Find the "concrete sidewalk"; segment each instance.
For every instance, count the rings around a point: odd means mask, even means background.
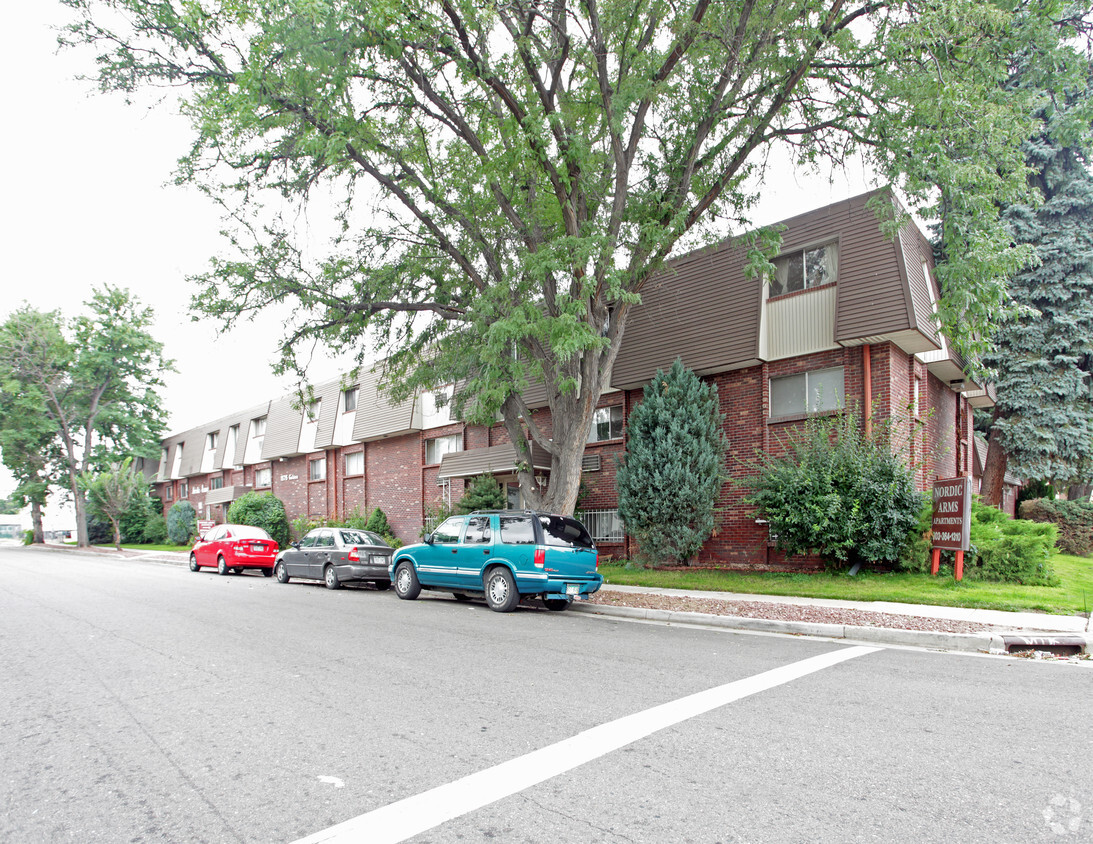
[[[1090,619],[1083,616],[1061,616],[1030,612],[1011,612],[885,602],[862,602],[690,590],[657,589],[605,584],[603,591],[648,598],[659,596],[670,598],[688,597],[726,602],[751,602],[790,607],[810,607],[852,611],[867,618],[869,614],[884,615],[889,626],[798,621],[640,607],[617,606],[580,602],[573,607],[582,612],[664,623],[706,626],[715,628],[819,637],[879,645],[904,646],[998,654],[1035,650],[1057,653],[1093,653],[1093,635],[1090,631]],[[952,620],[987,625],[993,629],[973,633],[939,632],[904,628],[887,620],[893,616]]]

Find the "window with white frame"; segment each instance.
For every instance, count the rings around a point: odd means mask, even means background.
[[[309,460],[308,464],[309,468],[309,481],[321,481],[326,479],[326,458],[322,457]]]
[[[224,484],[224,480],[222,476],[211,477],[209,484],[209,490],[215,490],[222,489]]]
[[[462,451],[462,437],[458,434],[446,436],[426,439],[426,453],[425,462],[430,465],[440,463],[443,456],[448,453]]]
[[[354,387],[344,391],[344,412],[351,412],[356,410],[359,394],[359,388]]]
[[[321,411],[321,398],[312,401],[307,405],[306,414],[306,421],[312,423],[317,422]]]
[[[271,485],[272,473],[271,467],[266,467],[255,470],[255,485],[257,488],[270,487]]]
[[[590,443],[622,438],[623,434],[623,409],[620,404],[609,407],[600,408],[594,411],[592,425],[588,439]]]
[[[167,501],[171,501],[173,498],[173,493],[172,484],[168,483],[164,489],[164,499]]]
[[[181,464],[183,455],[184,443],[180,443],[175,446],[175,451],[171,474],[172,478],[177,478],[180,473]]]
[[[770,417],[778,417],[840,409],[844,404],[844,370],[842,366],[829,369],[821,370],[770,379]]]
[[[239,428],[239,424],[228,427],[227,438],[221,461],[221,468],[228,468],[235,464],[235,453],[237,448]]]
[[[215,451],[218,443],[218,432],[209,432],[207,436],[207,451]]]
[[[179,485],[179,499],[187,499],[189,491],[188,486],[188,481],[181,481]]]
[[[345,455],[345,473],[347,476],[354,475],[362,475],[364,471],[364,455],[363,451],[357,451]]]
[[[424,391],[420,397],[422,416],[422,427],[426,429],[447,425],[452,422],[451,411],[451,401],[453,393],[453,386],[449,385],[433,390]]]
[[[837,275],[838,251],[836,242],[785,254],[773,260],[775,275],[770,287],[769,295],[773,297],[836,282]]]

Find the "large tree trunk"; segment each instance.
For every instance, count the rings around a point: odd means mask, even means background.
[[[1000,435],[998,429],[992,429],[988,442],[988,448],[986,462],[982,479],[980,494],[982,502],[997,508],[1001,506],[1004,481],[1008,460],[1007,455],[1000,442]]]
[[[1093,495],[1093,484],[1087,483],[1081,484],[1073,484],[1068,487],[1068,500],[1073,501],[1089,501],[1092,493]]]
[[[42,507],[40,502],[36,501],[31,501],[31,508],[33,539],[33,544],[44,544],[44,533],[42,519]]]

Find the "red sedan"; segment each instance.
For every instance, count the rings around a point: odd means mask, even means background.
[[[197,540],[191,551],[189,559],[190,570],[196,572],[202,567],[215,567],[220,575],[226,575],[231,571],[239,573],[248,568],[259,569],[265,577],[272,576],[279,545],[262,529],[255,526],[223,524],[214,527]]]

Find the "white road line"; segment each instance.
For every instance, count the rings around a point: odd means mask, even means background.
[[[573,737],[425,792],[393,803],[299,840],[294,844],[347,844],[361,842],[372,844],[394,844],[460,816],[533,786],[673,725],[752,695],[765,691],[851,659],[881,650],[874,647],[854,646],[823,654],[701,692],[645,710],[587,730]]]

